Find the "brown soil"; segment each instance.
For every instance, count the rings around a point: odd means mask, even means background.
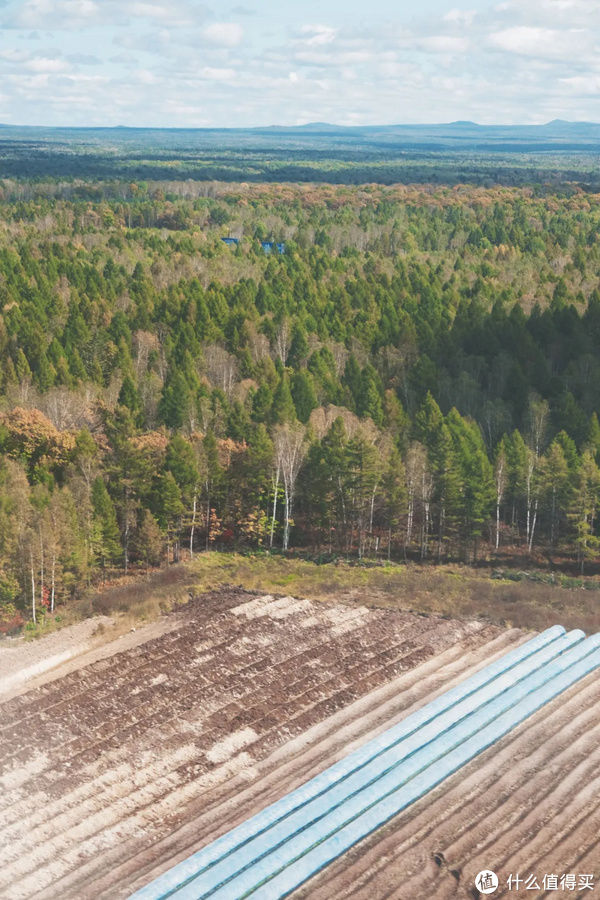
[[[167,621],[170,630],[146,640],[137,632],[132,637],[144,642],[124,650],[118,641],[96,650],[102,657],[0,705],[0,896],[19,898],[119,898],[350,751],[358,743],[379,732],[525,635],[487,625],[416,616],[406,613],[254,595],[230,588],[199,597]]]
[[[54,670],[39,676],[47,682],[0,705],[0,896],[11,899],[119,900],[131,892],[507,650],[529,636],[521,631],[364,606],[324,603],[225,589],[199,597],[179,612],[64,664],[74,671]],[[543,890],[506,891],[507,875],[594,873],[597,886],[600,876],[600,679],[590,675],[296,892],[298,900],[473,899],[475,874],[487,866],[499,873],[501,897],[543,897]],[[549,891],[548,897],[578,896],[578,892]]]
[[[177,620],[174,614],[147,625],[131,627],[127,623],[104,616],[97,616],[79,623],[68,626],[34,641],[27,641],[22,638],[4,639],[0,645],[0,703],[60,678],[82,667],[148,641],[177,627]]]
[[[600,723],[600,679],[592,674],[554,701],[382,829],[356,847],[293,895],[300,900],[327,900],[350,897],[354,900],[421,900],[471,899],[479,897],[474,882],[481,869],[490,868],[499,876],[499,889],[491,896],[511,898],[570,897],[589,896],[590,892],[543,890],[543,875],[594,873],[597,891],[600,875]],[[541,889],[507,889],[508,875],[537,876]]]

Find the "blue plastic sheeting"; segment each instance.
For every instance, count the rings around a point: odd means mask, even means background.
[[[238,893],[237,889],[229,885],[228,900],[251,896],[252,900],[281,900],[305,881],[425,794],[554,698],[600,666],[600,651],[596,649],[583,659],[538,688],[464,742],[451,749],[437,765],[428,767],[408,783],[373,805],[353,820],[348,822],[301,857],[293,861],[288,858],[284,869],[266,883],[256,883],[256,888],[245,894]]]
[[[344,760],[195,855],[133,896],[139,898],[175,896],[181,900],[196,900],[209,896],[215,900],[235,900],[248,896],[264,899],[284,897],[317,871],[480,752],[537,709],[600,664],[600,634],[586,640],[580,631],[564,635],[564,629],[551,630],[498,660]],[[317,781],[318,789],[308,799],[302,792]],[[283,802],[288,801],[289,812],[281,814]]]
[[[480,718],[474,715],[475,711],[486,708],[490,719],[495,715],[499,700],[506,694],[505,703],[510,704],[512,696],[523,696],[529,689],[529,678],[549,662],[586,638],[582,631],[574,631],[550,643],[458,703],[388,749],[302,806],[268,830],[264,831],[173,894],[181,900],[192,900],[211,895],[217,887],[226,886],[212,896],[223,897],[236,873],[245,872],[242,881],[244,885],[254,879],[253,864],[271,854],[269,858],[258,864],[260,871],[278,867],[276,850],[283,846],[283,853],[294,847],[292,839],[297,836],[301,846],[310,847],[313,840],[318,839],[326,821],[333,819],[338,809],[348,801],[364,806],[380,795],[384,785],[395,788],[448,751],[446,736],[456,735],[455,741],[462,741],[480,726]],[[232,896],[243,896],[238,889]]]
[[[532,694],[552,682],[598,648],[600,639],[579,640],[576,645],[541,665],[509,689],[502,686],[502,692],[433,739],[425,746],[405,758],[401,765],[383,773],[376,781],[364,784],[347,797],[336,804],[329,794],[322,798],[321,809],[311,824],[293,831],[286,838],[282,831],[283,842],[265,855],[260,856],[260,849],[255,850],[253,863],[247,863],[246,868],[233,877],[221,880],[221,886],[214,891],[205,881],[207,873],[175,892],[172,896],[182,900],[195,900],[209,896],[216,900],[230,900],[244,897],[277,874],[296,860],[304,860],[313,849],[362,816],[372,807],[383,802],[387,796],[396,793],[418,775],[428,769],[436,773],[445,767],[445,757]],[[285,893],[264,893],[256,896],[281,897]],[[302,882],[313,873],[309,863],[308,873],[301,878]],[[300,863],[296,871],[302,874],[304,864]],[[561,638],[557,643],[566,645],[567,638]],[[278,827],[284,830],[287,822]]]
[[[404,719],[399,723],[310,780],[300,787],[188,858],[133,895],[132,900],[155,900],[170,895],[180,886],[193,879],[256,836],[261,834],[304,805],[411,735],[445,711],[449,710],[503,674],[511,671],[524,660],[551,644],[556,644],[565,634],[565,628],[554,626],[504,655]],[[582,640],[584,633],[578,632]]]

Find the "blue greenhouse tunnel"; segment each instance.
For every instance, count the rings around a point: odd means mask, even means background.
[[[579,630],[568,632],[556,625],[500,657],[269,806],[190,856],[132,895],[131,900],[161,900],[172,897],[181,900],[242,900],[277,900],[284,897],[424,795],[557,696],[600,667],[600,633],[588,638]]]

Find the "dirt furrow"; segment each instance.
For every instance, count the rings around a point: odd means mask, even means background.
[[[518,851],[510,856],[504,864],[504,871],[525,875],[577,871],[576,867],[577,859],[597,835],[600,828],[600,776],[585,785],[565,807],[561,808],[558,804],[548,807],[547,821],[541,824],[538,832],[528,828],[523,835]],[[600,754],[597,753],[595,761],[597,770]],[[500,897],[508,894],[506,889],[497,895]]]
[[[120,659],[116,657],[114,669],[117,673],[118,681],[112,684],[101,682],[102,688],[98,693],[96,705],[100,705],[107,696],[116,713],[122,709],[123,693],[123,684],[131,676],[135,676],[133,683],[144,683],[144,679],[140,677],[146,670],[155,674],[160,674],[163,668],[160,664],[160,660],[164,655],[166,664],[163,671],[173,674],[173,663],[176,669],[182,667],[186,660],[183,656],[178,666],[177,658],[173,659],[173,653],[159,655],[158,660],[148,651],[144,658],[143,662],[122,672],[119,667]],[[27,720],[22,721],[33,731],[43,718],[53,727],[58,713],[67,716],[71,714],[79,715],[88,695],[96,689],[89,679],[83,681],[81,687],[73,697],[59,702],[52,707],[39,709]],[[210,648],[213,658],[222,658],[221,654],[227,653],[231,640],[222,640]],[[4,762],[10,754],[11,745],[10,736],[3,738],[4,755],[0,762]],[[182,648],[190,646],[190,636],[186,635]],[[47,739],[52,740],[53,728],[49,726]],[[218,674],[214,669],[213,682],[218,684]],[[318,633],[314,633],[315,645],[318,645]],[[17,732],[17,748],[20,733]],[[271,662],[266,656],[265,662]],[[251,658],[250,649],[247,656]],[[256,659],[253,664],[257,664]]]
[[[321,900],[333,896],[340,897],[351,896],[363,884],[377,896],[382,884],[389,878],[405,885],[407,897],[417,897],[428,891],[440,876],[453,879],[450,872],[461,866],[453,857],[446,862],[440,851],[471,827],[471,821],[475,820],[474,835],[479,842],[484,842],[486,823],[496,808],[500,809],[498,819],[501,824],[503,803],[521,783],[528,784],[532,773],[528,764],[530,751],[538,744],[533,769],[560,751],[572,748],[571,733],[559,729],[572,721],[572,709],[557,706],[543,715],[543,726],[539,717],[527,720],[517,734],[512,734],[421,800],[357,849],[324,872],[307,891],[305,896]],[[593,716],[597,698],[594,685],[583,686]],[[433,858],[434,851],[440,856],[444,869],[440,871]],[[465,808],[469,809],[469,816],[464,815]]]
[[[155,778],[144,787],[136,783],[134,789],[111,804],[109,797],[105,796],[100,813],[95,815],[79,804],[68,820],[56,822],[56,829],[62,836],[59,841],[55,840],[38,850],[35,864],[37,876],[41,878],[41,868],[45,859],[52,859],[61,854],[62,849],[77,844],[79,859],[85,854],[86,843],[93,837],[97,843],[101,838],[99,824],[102,830],[113,828],[125,818],[125,813],[136,809],[141,814],[145,807],[168,801],[167,795],[174,789],[199,777],[207,771],[207,767],[198,756],[197,741],[189,760],[161,778]],[[344,690],[327,693],[335,688],[338,680],[336,676],[323,682],[315,697],[315,688],[287,699],[290,704],[308,703],[307,711],[312,709],[313,721],[322,717],[322,713],[332,711],[346,704],[347,696]],[[286,735],[292,735],[303,732],[305,719],[295,727],[295,719],[289,719],[285,722],[285,704],[280,710],[267,704],[268,714],[254,724],[253,732],[271,734],[271,743],[281,743],[281,728],[278,723],[284,721]],[[31,867],[31,856],[26,852],[32,844],[33,832],[28,828],[25,834],[25,843],[12,842],[11,857],[17,861],[7,872],[13,880],[22,877]],[[211,734],[210,739],[213,744],[220,734],[230,733],[231,729],[225,724],[218,734]],[[255,742],[250,740],[244,748],[245,753],[252,753]],[[377,654],[373,659],[377,659],[383,654]],[[413,656],[415,651],[411,650],[409,656]],[[319,709],[317,716],[314,709]]]
[[[45,806],[43,813],[26,819],[27,827],[23,827],[23,816],[15,829],[3,831],[5,839],[10,840],[10,857],[15,858],[21,856],[32,846],[43,838],[44,830],[41,826],[46,821],[48,831],[55,829],[63,834],[70,823],[68,810],[54,818],[57,814],[57,806],[67,806],[64,796],[59,803]],[[196,777],[208,767],[202,762],[197,741],[185,759],[174,765],[171,775],[185,778]],[[284,709],[273,708],[267,704],[268,715],[250,723],[258,734],[263,734],[268,730],[262,726],[273,719],[276,723],[284,720]],[[88,804],[92,798],[75,791],[71,799],[71,819],[79,820],[87,808],[82,806],[84,799]],[[113,817],[118,817],[118,812],[113,812],[111,805],[112,801],[110,789],[105,783],[98,799],[105,811],[107,821],[110,821],[109,808]],[[131,792],[141,801],[145,774],[137,767],[135,775],[135,783]],[[327,688],[337,686],[337,676],[322,683],[320,689],[326,693],[327,699],[330,703],[335,702],[335,697],[343,692],[334,693],[327,695]],[[119,801],[123,800],[123,789],[121,781],[116,781],[112,787]],[[303,695],[291,695],[289,701],[296,703],[304,698],[309,699],[312,692],[308,692]],[[210,746],[216,743],[220,733],[212,732],[205,743]],[[229,733],[233,732],[232,724],[238,725],[237,721],[233,723],[224,723],[222,732]],[[285,729],[291,734],[294,730],[294,720],[289,720]],[[252,751],[257,742],[253,741],[247,744],[245,748],[247,752]],[[24,837],[19,841],[17,834],[19,830]],[[148,774],[148,780],[154,780],[154,776]],[[280,739],[276,728],[275,739]],[[377,654],[373,660],[378,659],[381,654]]]
[[[178,684],[176,673],[170,673],[170,683],[168,692],[159,686],[136,705],[135,709],[145,710],[148,701],[154,697],[152,708],[157,724],[165,725],[168,719],[160,719],[160,708],[171,710],[171,719],[176,719],[181,713],[189,711],[186,699],[175,701],[173,697]],[[69,747],[61,746],[61,755],[69,756],[72,777],[77,758],[82,754],[96,750],[95,756],[99,751],[98,743],[105,744],[112,738],[113,742],[121,743],[125,736],[122,715],[120,728],[107,736],[105,722],[99,727],[99,731],[103,731],[100,741],[78,744],[74,740]],[[244,693],[251,692],[255,683],[254,679],[259,672],[272,664],[272,657],[267,655],[263,659],[241,667],[231,673],[230,680],[236,683],[237,693],[241,696],[242,685],[246,686]],[[286,660],[286,664],[294,663],[297,667],[319,657],[320,652],[331,650],[333,655],[336,648],[335,642],[324,642],[315,635],[315,642]],[[208,692],[212,685],[214,697],[223,696],[223,685],[213,667],[210,667],[210,673],[205,679],[205,683],[202,687],[202,698],[205,703],[210,696]],[[134,710],[127,709],[127,728],[134,734],[136,726],[145,718],[134,719]],[[185,685],[189,680],[189,676],[185,671],[180,675]],[[215,718],[220,718],[221,714],[217,709],[211,711]],[[161,703],[157,702],[157,696],[160,692],[164,695]],[[48,786],[46,773],[43,779],[44,787]],[[27,760],[26,751],[22,751],[21,756]],[[273,674],[273,683],[277,682],[278,676]],[[4,797],[5,803],[10,802],[10,797]],[[352,652],[356,651],[357,647],[353,645]],[[123,699],[127,692],[122,691]]]
[[[446,865],[458,869],[461,863],[476,846],[478,851],[492,844],[497,848],[502,838],[543,803],[555,794],[555,772],[559,778],[559,794],[568,798],[580,778],[584,778],[589,767],[590,754],[597,745],[600,737],[600,724],[597,725],[597,703],[592,702],[586,710],[567,723],[568,727],[561,732],[563,750],[556,752],[557,741],[553,742],[552,751],[546,742],[530,754],[517,778],[515,773],[510,773],[504,784],[497,782],[495,786],[496,798],[495,809],[491,811],[482,804],[478,815],[473,817],[465,831],[442,850]],[[530,780],[538,771],[543,771],[546,780],[539,793],[532,794]],[[486,838],[484,842],[482,835],[482,825],[485,824]],[[574,745],[574,739],[579,734],[582,738]]]
[[[234,796],[235,800],[232,798],[229,802],[235,806],[235,814],[239,816],[240,812],[239,795],[237,789]],[[281,779],[276,779],[274,789],[278,792],[281,788]],[[103,858],[104,865],[101,869],[101,871],[106,872],[106,868],[105,868],[107,860]],[[63,885],[66,886],[64,878],[61,882],[61,890]],[[198,831],[195,831],[195,840],[197,840]],[[78,871],[74,873],[76,877],[80,874]],[[111,859],[111,868],[115,861]],[[265,802],[268,802],[268,798],[265,798]],[[139,869],[139,864],[135,867]],[[99,896],[97,892],[95,896]],[[77,896],[82,895],[78,893]],[[97,888],[93,889],[97,891]],[[114,894],[110,895],[114,897]],[[226,792],[227,788],[225,788]]]

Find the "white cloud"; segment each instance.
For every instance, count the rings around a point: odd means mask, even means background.
[[[207,66],[201,69],[199,74],[203,80],[219,82],[231,82],[235,80],[237,76],[236,71],[232,68],[220,68]]]
[[[51,73],[64,72],[70,70],[70,65],[63,60],[55,58],[48,58],[43,57],[31,59],[25,64],[25,68],[31,71],[39,73]]]
[[[517,26],[489,34],[489,42],[492,46],[511,53],[543,59],[552,58],[560,58],[573,59],[573,52],[583,52],[587,42],[583,33],[575,29],[562,30],[531,26]]]
[[[134,2],[131,7],[130,13],[134,16],[145,18],[160,20],[168,22],[173,19],[173,11],[171,7],[159,3],[143,2]]]
[[[316,21],[302,24],[285,3],[274,14],[265,12],[276,0],[265,0],[255,9],[211,5],[212,15],[202,0],[0,0],[0,26],[5,25],[0,53],[0,84],[3,95],[0,121],[68,124],[245,125],[329,120],[347,124],[464,119],[480,121],[542,121],[557,117],[600,119],[600,0],[451,0],[446,4],[426,0],[408,14],[401,3],[394,14],[388,0],[373,0],[367,11],[351,3],[334,15],[334,4],[320,3],[324,22],[309,4]]]
[[[337,29],[324,25],[306,25],[301,28],[300,33],[304,36],[301,42],[308,46],[321,46],[330,44],[335,40],[337,33]]]
[[[77,30],[98,25],[116,28],[133,24],[135,26],[142,20],[153,22],[162,22],[172,27],[196,24],[205,20],[207,16],[207,8],[193,0],[173,0],[173,2],[160,2],[160,0],[28,0],[20,1],[13,10],[0,21],[0,27],[24,29],[30,28],[57,31]]]
[[[463,10],[454,8],[448,11],[443,17],[443,21],[454,24],[466,27],[470,27],[477,14],[475,10]]]
[[[587,76],[576,76],[559,79],[559,82],[568,92],[583,97],[597,97],[600,93],[600,76],[593,77]]]
[[[3,24],[10,27],[25,28],[66,28],[77,27],[96,21],[101,15],[100,6],[93,0],[26,0],[15,12],[13,16],[9,16]]]
[[[237,23],[216,22],[204,28],[203,34],[206,39],[213,44],[223,47],[236,47],[243,41],[243,28]]]
[[[0,59],[6,60],[15,63],[25,62],[30,56],[29,52],[24,50],[13,48],[7,48],[0,51]]]
[[[434,53],[453,54],[461,54],[466,52],[469,47],[469,40],[465,37],[457,37],[449,35],[432,35],[432,36],[420,39],[418,43],[420,47]]]
[[[137,82],[144,85],[156,85],[160,80],[155,73],[147,69],[138,69],[132,74],[132,78]]]

